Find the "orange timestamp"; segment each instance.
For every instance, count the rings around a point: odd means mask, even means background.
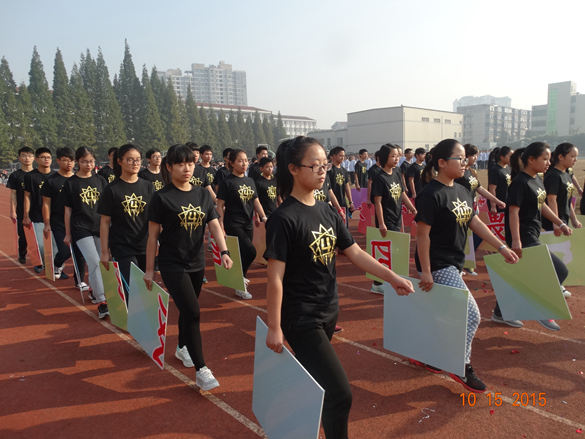
[[[534,407],[540,406],[542,407],[546,406],[547,401],[544,392],[538,393],[532,393],[522,392],[524,393],[514,392],[511,398],[506,398],[507,400],[512,401],[512,406],[528,406],[530,405]],[[501,392],[495,393],[496,394],[490,392],[485,394],[489,406],[502,406],[504,399]],[[470,393],[466,396],[463,392],[460,396],[462,399],[462,406],[475,406],[477,402],[477,398],[475,393]]]

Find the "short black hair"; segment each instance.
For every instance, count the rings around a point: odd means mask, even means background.
[[[228,148],[224,149],[222,154],[223,156],[223,158],[228,158],[232,150],[232,148]]]
[[[267,164],[273,162],[271,158],[268,157],[264,157],[259,160],[259,167],[262,168]]]
[[[361,154],[366,153],[369,152],[365,149],[360,149],[359,151],[359,155],[363,155]]]
[[[345,150],[344,148],[340,146],[337,146],[331,149],[329,154],[330,156],[334,155],[338,155],[341,151],[345,152]]]
[[[415,156],[422,154],[426,154],[426,149],[422,147],[415,149]]]
[[[193,142],[187,142],[185,145],[185,146],[190,147],[192,151],[196,151],[199,152],[200,150],[199,145]]]
[[[58,148],[56,151],[56,159],[60,159],[64,157],[69,159],[73,161],[75,160],[75,153],[72,148],[65,147],[63,148]]]
[[[156,148],[152,148],[148,150],[145,155],[146,158],[149,159],[151,158],[152,154],[156,153],[160,153],[162,152],[158,149]]]
[[[408,154],[412,152],[413,150],[411,148],[407,148],[404,150],[404,154]]]
[[[23,146],[25,147],[21,147],[18,151],[18,153],[19,157],[21,153],[27,153],[34,154],[34,150],[31,148],[27,146]]]
[[[260,154],[263,151],[268,151],[268,148],[265,146],[263,145],[261,145],[256,148],[256,155]]]
[[[114,152],[118,150],[118,147],[110,147],[108,150],[108,151],[107,155],[109,156]]]
[[[201,146],[199,150],[201,154],[202,154],[208,151],[212,151],[212,147],[210,145],[204,144],[206,145]]]
[[[36,159],[37,158],[41,155],[39,154],[48,153],[51,155],[52,155],[50,149],[46,147],[40,147],[36,149],[34,153]]]

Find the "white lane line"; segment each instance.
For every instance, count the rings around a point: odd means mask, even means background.
[[[167,363],[165,363],[165,369],[188,386],[199,392],[202,396],[241,423],[259,436],[265,438],[266,437],[261,427],[211,393],[202,391],[196,386],[195,382]],[[140,346],[133,338],[119,330],[119,329],[107,322],[98,318],[97,314],[80,304],[63,292],[49,283],[44,279],[38,276],[1,250],[2,255],[12,262],[18,267],[23,269],[28,274],[34,277],[47,287],[55,292],[99,323],[136,349],[147,355]]]

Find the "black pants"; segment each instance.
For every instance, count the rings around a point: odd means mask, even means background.
[[[549,251],[556,274],[561,286],[568,276],[568,269],[561,259],[549,250]],[[498,302],[496,300],[496,306],[494,310],[495,314],[500,317],[502,315],[499,306]],[[540,245],[540,241],[538,244],[531,244],[523,248],[528,248],[536,245]]]
[[[202,342],[200,328],[200,309],[198,301],[201,289],[204,271],[194,272],[171,272],[162,270],[161,274],[163,281],[175,303],[179,311],[179,349],[186,345],[190,356],[193,361],[197,371],[205,366],[202,349]]]
[[[22,221],[22,219],[17,219],[18,242],[18,249],[19,257],[26,257],[27,253],[27,244],[26,237],[24,231],[24,227]]]
[[[51,226],[52,231],[57,247],[57,252],[54,257],[54,264],[56,268],[63,266],[67,259],[71,258],[71,252],[70,247],[64,244],[63,240],[66,234],[65,229],[54,228]]]
[[[333,334],[337,319],[337,315],[333,315],[327,322],[304,325],[300,327],[283,327],[283,333],[294,352],[297,359],[325,391],[322,418],[322,422],[325,433],[327,439],[348,439],[348,420],[352,402],[352,395],[347,377],[339,360],[330,342]]]
[[[238,237],[243,274],[245,277],[248,270],[256,257],[256,250],[252,242],[253,236],[253,227],[245,228],[239,227],[224,226],[226,235]]]
[[[130,276],[131,264],[132,262],[137,266],[143,271],[147,270],[146,269],[146,255],[138,255],[124,258],[120,258],[114,257],[114,259],[118,264],[123,281],[124,279],[123,285],[127,303],[128,303],[129,295],[128,289]]]

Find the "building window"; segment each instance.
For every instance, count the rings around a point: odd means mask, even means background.
[[[429,122],[429,118],[423,117],[422,120],[424,122]]]
[[[572,114],[575,113],[575,108],[573,105],[570,110],[570,111]]]
[[[446,119],[445,122],[447,124],[451,124],[451,120]]]
[[[570,120],[570,124],[573,125],[575,124],[575,118],[571,118]]]
[[[343,146],[343,138],[337,138],[337,145],[339,146]]]
[[[435,118],[434,121],[436,123],[440,123],[441,121],[441,119]]]

